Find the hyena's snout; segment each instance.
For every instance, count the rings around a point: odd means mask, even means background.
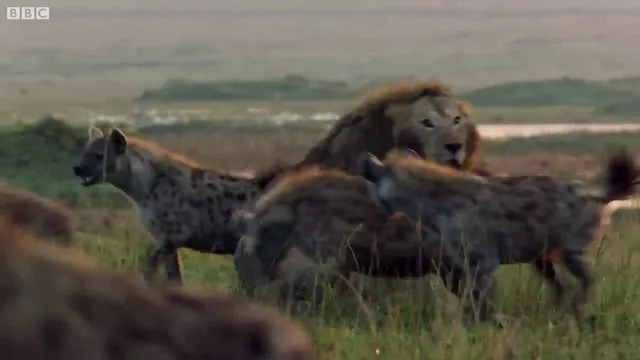
[[[86,170],[82,167],[78,165],[76,165],[72,167],[73,172],[75,176],[80,177],[87,176]]]

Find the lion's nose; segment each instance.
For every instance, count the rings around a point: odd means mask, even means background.
[[[462,144],[458,142],[454,143],[451,143],[445,144],[444,148],[452,154],[456,154],[462,148]]]

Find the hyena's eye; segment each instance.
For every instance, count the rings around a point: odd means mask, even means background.
[[[454,117],[453,122],[454,125],[459,125],[461,123],[462,119],[463,118],[459,115],[458,115]]]
[[[433,123],[430,119],[425,119],[421,121],[421,123],[422,125],[428,128],[433,128],[435,127]]]

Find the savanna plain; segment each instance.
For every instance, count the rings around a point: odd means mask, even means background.
[[[602,243],[595,245],[591,254],[597,271],[598,286],[589,310],[597,316],[597,327],[579,331],[569,313],[552,308],[549,291],[527,266],[507,266],[499,271],[499,298],[501,313],[505,314],[505,328],[500,330],[484,325],[466,331],[459,320],[461,315],[457,300],[448,293],[437,279],[368,281],[367,285],[371,296],[365,300],[355,294],[331,296],[318,315],[295,314],[317,342],[319,353],[326,359],[495,359],[512,358],[535,359],[634,359],[640,352],[640,285],[637,280],[640,245],[640,225],[636,211],[621,209],[616,212],[614,227]],[[72,207],[81,220],[77,246],[109,267],[121,269],[136,277],[152,247],[152,240],[142,227],[132,206],[122,195],[106,186],[87,189],[80,186],[73,177],[71,167],[77,159],[86,134],[87,125],[72,121],[62,122],[52,118],[36,119],[4,125],[0,133],[0,178],[59,200]],[[251,121],[212,119],[180,126],[172,125],[152,126],[130,129],[173,150],[219,168],[243,171],[264,167],[277,158],[290,161],[298,159],[326,130],[326,124],[311,122],[286,125],[256,124]],[[624,144],[640,152],[634,131],[614,134],[572,134],[489,141],[486,146],[488,167],[494,172],[514,174],[542,173],[578,179],[597,185],[598,172],[606,154]],[[187,286],[211,287],[226,291],[238,291],[235,272],[230,258],[182,250],[181,254]],[[238,108],[259,107],[266,104],[258,102],[237,103],[210,102],[199,104],[227,114]],[[526,118],[533,109],[478,109],[479,118],[492,118],[487,113],[515,114]],[[327,109],[325,102],[299,102],[270,105],[312,110]],[[567,111],[579,113],[585,109],[549,109],[540,110],[560,122],[566,122]],[[127,107],[123,104],[85,104],[81,106],[102,109]],[[25,108],[49,111],[52,103],[33,103]],[[69,109],[78,105],[58,103],[54,105]],[[157,107],[170,106],[158,102]]]
[[[81,3],[68,0],[69,12],[59,11],[60,19],[32,26],[1,23],[0,73],[7,81],[0,82],[0,179],[59,200],[70,207],[81,220],[75,245],[107,266],[138,276],[154,244],[143,228],[131,203],[121,194],[107,186],[84,188],[73,177],[72,167],[79,158],[90,121],[106,128],[114,124],[213,167],[226,170],[249,171],[266,167],[275,160],[297,161],[326,131],[332,120],[312,115],[345,112],[363,92],[391,79],[435,76],[448,83],[475,107],[473,117],[480,125],[511,124],[600,124],[637,123],[640,112],[640,78],[635,75],[638,54],[627,44],[634,38],[636,5],[618,0],[619,8],[602,10],[591,1],[565,1],[567,6],[586,6],[584,12],[552,11],[552,1],[538,2],[539,9],[495,8],[499,1],[477,1],[486,7],[450,10],[443,1],[423,9],[416,1],[404,0],[391,7],[374,0],[360,16],[354,9],[325,10],[343,6],[334,1],[306,6],[283,0],[274,1],[260,10],[250,10],[248,1],[220,1],[206,11],[198,11],[196,0],[172,17],[171,1],[159,1],[165,12],[124,14],[131,2],[115,1],[113,12],[91,1],[82,1],[85,13],[71,11]],[[589,255],[595,267],[597,286],[587,310],[596,316],[595,328],[579,329],[569,312],[551,306],[551,292],[526,265],[506,265],[498,272],[498,301],[504,329],[481,325],[469,329],[463,328],[458,300],[446,291],[438,279],[406,280],[367,280],[368,298],[352,293],[330,296],[317,315],[294,314],[315,340],[321,358],[338,360],[399,359],[640,359],[640,211],[622,207],[615,212],[613,227],[602,242],[594,245]],[[543,174],[584,181],[596,187],[606,156],[623,145],[640,154],[640,130],[614,133],[580,133],[486,140],[487,167],[491,172],[509,174]],[[180,250],[186,285],[239,292],[231,258]],[[568,274],[563,280],[578,286]]]

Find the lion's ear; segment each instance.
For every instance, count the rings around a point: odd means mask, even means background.
[[[458,109],[459,112],[466,117],[470,117],[472,112],[472,107],[470,103],[466,101],[462,100],[457,100],[456,102]]]

